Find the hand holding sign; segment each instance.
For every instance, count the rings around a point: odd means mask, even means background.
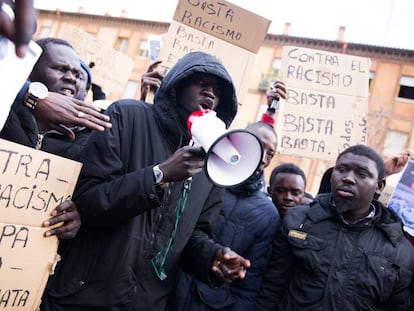
[[[79,229],[81,224],[81,220],[80,215],[73,201],[68,199],[62,203],[57,206],[51,213],[52,217],[45,221],[42,225],[44,227],[50,227],[56,225],[54,224],[62,223],[61,225],[45,232],[45,237],[56,235],[58,239],[71,239],[75,237]]]

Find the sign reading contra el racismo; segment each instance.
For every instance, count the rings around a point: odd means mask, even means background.
[[[365,58],[319,50],[290,46],[285,46],[283,52],[281,74],[287,88],[287,98],[283,103],[277,117],[277,131],[279,135],[279,150],[284,154],[334,161],[339,153],[348,147],[355,144],[365,144],[367,140],[367,116],[369,89],[369,76],[370,60]]]

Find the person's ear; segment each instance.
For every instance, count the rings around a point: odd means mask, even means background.
[[[382,191],[385,187],[386,183],[386,179],[384,178],[380,180],[379,180],[377,184],[377,188],[375,192],[379,195],[380,195]]]

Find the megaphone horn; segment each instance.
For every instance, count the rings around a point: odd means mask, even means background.
[[[216,116],[216,112],[209,110],[203,111],[194,111],[188,118],[187,125],[194,143],[202,147],[207,154],[205,168],[208,178],[215,184],[221,186],[234,186],[242,183],[255,173],[261,163],[263,156],[263,148],[260,139],[252,133],[245,130],[238,130],[226,131],[225,123]]]

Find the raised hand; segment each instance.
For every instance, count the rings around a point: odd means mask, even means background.
[[[102,114],[95,107],[84,102],[55,92],[49,92],[49,95],[44,100],[39,100],[33,112],[40,127],[44,130],[50,130],[52,129],[58,131],[72,139],[76,137],[70,127],[77,126],[84,126],[92,130],[103,131],[107,128],[111,128],[112,126],[109,116]]]
[[[147,96],[150,91],[154,92],[159,88],[164,77],[164,75],[161,71],[157,70],[155,70],[156,68],[162,61],[156,61],[148,67],[147,72],[142,76],[141,81],[141,95],[140,100],[145,101]]]
[[[414,152],[411,150],[406,150],[406,151],[393,155],[389,157],[384,160],[386,170],[386,174],[387,176],[401,172],[404,168],[409,159],[414,159]]]
[[[267,90],[266,94],[268,106],[270,108],[274,99],[279,100],[280,98],[285,99],[286,99],[286,88],[284,82],[277,80],[272,83],[271,87]]]

